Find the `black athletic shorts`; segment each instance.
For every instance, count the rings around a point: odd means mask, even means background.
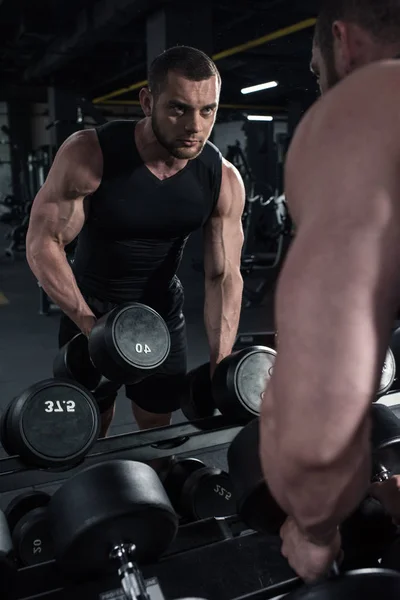
[[[125,386],[126,396],[140,407],[149,412],[157,414],[172,412],[180,408],[179,395],[187,369],[187,344],[185,319],[183,313],[183,291],[164,318],[169,330],[171,339],[171,348],[169,356],[157,373],[136,384]],[[58,341],[60,349],[80,331],[74,322],[65,315],[61,315]],[[115,308],[117,304],[84,295],[86,301],[97,318],[102,316]],[[101,401],[102,412],[110,408],[116,399],[117,393]],[[148,301],[146,304],[151,305]]]

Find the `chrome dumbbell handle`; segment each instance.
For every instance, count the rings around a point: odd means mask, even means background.
[[[110,559],[119,563],[118,574],[120,578],[122,589],[127,600],[150,600],[150,596],[148,595],[145,582],[140,570],[136,563],[132,559],[136,548],[134,544],[119,544],[114,546],[110,553]]]
[[[385,466],[381,464],[377,464],[375,470],[376,474],[372,479],[372,483],[382,483],[385,481],[389,480],[391,477],[391,473]]]

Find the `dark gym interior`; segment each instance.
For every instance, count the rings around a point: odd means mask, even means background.
[[[142,120],[139,91],[147,85],[148,68],[155,57],[172,46],[186,45],[200,49],[214,59],[222,78],[220,105],[210,140],[241,174],[247,196],[242,219],[244,239],[240,265],[244,288],[235,350],[250,346],[274,347],[274,295],[279,274],[295,232],[286,203],[283,179],[286,151],[301,118],[319,96],[317,81],[310,71],[313,30],[318,8],[318,0],[207,0],[201,3],[176,0],[0,0],[0,409],[2,416],[11,402],[36,383],[53,378],[53,363],[58,350],[58,333],[61,311],[40,286],[26,259],[26,240],[32,203],[45,182],[58,149],[71,134],[118,120]],[[59,558],[67,573],[54,566],[52,551],[47,554],[48,530],[40,529],[49,497],[53,496],[51,510],[65,510],[69,502],[88,524],[92,517],[90,501],[100,510],[105,508],[93,493],[89,501],[79,505],[76,481],[85,467],[95,467],[106,482],[107,461],[117,458],[144,462],[163,457],[154,450],[160,441],[165,456],[198,459],[227,479],[229,469],[227,450],[244,423],[219,415],[202,426],[192,425],[180,409],[172,414],[172,427],[140,433],[141,437],[127,436],[138,429],[123,387],[118,394],[115,414],[106,439],[98,440],[81,463],[51,469],[0,447],[0,511],[5,511],[12,534],[13,549],[0,563],[1,599],[58,598],[169,600],[182,596],[220,600],[280,598],[298,588],[298,580],[281,554],[278,532],[255,533],[250,526],[258,518],[254,512],[243,525],[233,508],[232,515],[216,518],[180,518],[178,535],[165,557],[157,561],[152,538],[142,531],[137,514],[124,521],[116,508],[115,521],[125,531],[139,536],[140,574],[116,575],[101,555],[103,544],[111,543],[105,532],[113,530],[111,516],[96,539],[82,536],[75,545],[67,539],[67,528],[79,527],[72,518],[60,533],[55,526],[51,536],[59,536],[68,551]],[[188,372],[211,359],[204,322],[203,236],[200,228],[190,235],[178,272],[185,294],[184,312],[187,328]],[[376,566],[360,524],[357,540],[365,549],[364,562],[349,551],[351,568]],[[381,395],[397,389],[394,365],[382,385]],[[123,481],[130,467],[121,463],[108,481]],[[153,528],[178,527],[173,517],[164,514]],[[134,483],[140,487],[140,469],[136,471],[125,494],[135,496]],[[36,509],[37,529],[20,521]],[[127,589],[129,582],[146,580],[147,589]],[[21,494],[27,495],[26,508],[14,504]],[[393,527],[389,522],[384,543],[393,539]],[[105,495],[112,515],[111,482]],[[269,82],[262,90],[242,91]],[[0,539],[6,527],[0,514]],[[4,555],[5,542],[0,541],[0,556]],[[394,395],[388,406],[400,404]],[[150,481],[154,474],[142,473]],[[226,494],[222,484],[216,488]]]
[[[44,317],[39,288],[25,260],[24,236],[27,228],[26,217],[33,199],[48,171],[55,151],[66,137],[75,131],[118,118],[140,119],[142,115],[138,100],[138,91],[145,81],[148,61],[163,49],[178,44],[191,44],[214,56],[223,81],[220,107],[212,139],[224,156],[239,166],[244,179],[248,198],[260,197],[249,206],[253,215],[243,223],[247,233],[243,255],[270,254],[265,268],[249,266],[245,279],[245,296],[239,332],[273,331],[273,294],[274,286],[287,242],[280,233],[279,209],[274,200],[282,194],[282,160],[288,139],[301,115],[317,97],[317,85],[309,69],[310,51],[316,7],[314,2],[302,3],[300,8],[290,1],[258,2],[212,2],[202,5],[202,13],[182,2],[68,2],[13,3],[4,0],[0,8],[2,69],[0,191],[2,201],[1,236],[1,362],[2,406],[6,405],[22,388],[50,375],[56,342],[59,313],[55,311]],[[195,270],[195,263],[202,257],[201,232],[191,235],[179,272],[185,291],[185,314],[188,326],[189,369],[207,359],[207,343],[202,320],[203,300],[202,274]],[[129,431],[134,426],[129,405],[120,399],[112,428],[115,433]],[[240,89],[269,81],[278,81],[276,88],[246,95]],[[258,115],[275,117],[270,123],[248,121],[247,116]]]

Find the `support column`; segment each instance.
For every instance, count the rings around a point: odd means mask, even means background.
[[[247,122],[245,125],[245,131],[247,140],[246,149],[246,156],[254,177],[263,187],[267,185],[271,186],[271,196],[276,187],[276,164],[277,160],[276,149],[274,142],[274,127],[273,122]]]
[[[277,159],[276,148],[274,142],[274,126],[273,122],[246,122],[244,129],[246,134],[246,148],[245,153],[255,181],[254,191],[255,195],[262,195],[265,201],[274,194],[277,185],[276,178],[276,169]],[[262,215],[266,212],[259,202],[254,202],[251,208],[251,219],[248,234],[248,239],[246,249],[246,253],[251,253],[264,250],[257,237],[256,228]]]
[[[152,14],[147,21],[147,63],[148,67],[157,56],[167,49],[179,45],[185,45],[197,48],[210,56],[213,52],[212,19],[212,8],[210,3],[201,4],[201,11],[196,3],[193,2],[187,5],[173,6],[167,5],[160,10]]]
[[[73,92],[53,87],[48,87],[48,97],[50,129],[51,146],[57,151],[64,141],[73,133],[79,130],[83,129],[83,124],[78,121],[81,116],[80,108],[78,111],[77,95]]]
[[[30,200],[28,164],[28,155],[32,148],[31,129],[31,105],[27,102],[14,100],[8,104],[8,133],[10,144],[10,155],[12,175],[12,185],[13,193],[18,201],[22,204]]]

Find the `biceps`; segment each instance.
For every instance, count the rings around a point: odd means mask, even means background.
[[[70,199],[55,198],[48,187],[44,185],[36,197],[32,207],[28,236],[28,243],[34,243],[49,241],[53,241],[63,246],[68,244],[75,239],[81,230],[85,221],[84,198]]]
[[[229,218],[213,217],[207,225],[204,231],[204,242],[205,258],[204,263],[206,276],[213,278],[224,275],[227,271],[240,270],[240,265],[241,253],[243,242],[243,230],[240,218]]]

